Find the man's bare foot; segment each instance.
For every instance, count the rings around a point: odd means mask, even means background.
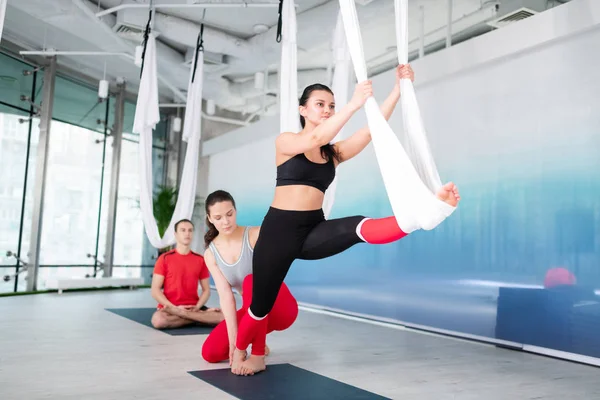
[[[237,375],[242,375],[242,366],[246,359],[247,354],[246,351],[242,351],[236,348],[234,351],[233,360],[232,359],[231,369],[232,373],[236,374]]]
[[[243,362],[241,366],[242,375],[253,375],[260,372],[265,370],[266,368],[265,360],[265,356],[261,356],[251,355],[248,359]]]
[[[454,183],[450,182],[442,186],[438,191],[436,195],[438,199],[454,207],[456,207],[459,201],[460,201],[460,197],[458,189]]]

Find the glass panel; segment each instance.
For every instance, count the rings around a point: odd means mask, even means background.
[[[155,147],[153,150],[153,188],[156,193],[159,186],[164,184],[165,170],[165,151]],[[145,233],[143,237],[144,241],[142,259],[142,264],[154,264],[157,256],[157,249],[152,246],[146,236]]]
[[[97,256],[98,261],[103,262],[105,261],[106,239],[108,224],[109,201],[112,165],[112,137],[105,137],[102,144],[104,154],[103,158],[104,170],[102,180],[101,213],[100,211],[99,222]],[[107,104],[109,108],[109,119],[107,125],[108,129],[106,133],[110,133],[110,129],[114,124],[114,113],[115,97],[111,96]]]
[[[152,257],[156,254],[156,250],[150,245],[146,237],[139,207],[139,157],[139,135],[132,133],[135,110],[135,103],[125,102],[125,109],[122,152],[121,157],[120,175],[115,242],[114,265],[133,265],[154,264]],[[153,132],[153,148],[152,153],[153,185],[155,189],[164,182],[165,156],[165,148],[168,129],[167,117],[161,114],[161,119]],[[139,277],[140,269],[127,269],[122,272],[129,274],[134,273]]]
[[[29,259],[33,211],[35,182],[37,169],[36,163],[39,138],[39,128],[40,120],[37,118],[33,118],[31,125],[31,132],[30,147],[27,171],[25,205],[23,216],[23,229],[21,243],[21,258],[27,262]],[[25,290],[26,286],[26,280],[19,278],[18,283],[19,287],[18,291]]]
[[[101,101],[98,97],[97,88],[90,87],[61,76],[56,76],[55,91],[53,110],[53,119],[99,132],[104,132],[104,127],[103,123],[106,118],[106,101]]]
[[[1,277],[15,273],[16,259],[8,255],[8,251],[17,253],[22,204],[24,173],[25,166],[29,123],[20,123],[18,119],[26,117],[25,113],[0,105],[0,266],[10,266],[10,268],[0,268]],[[12,292],[14,288],[14,280],[6,282],[3,279],[0,283],[0,292]]]
[[[40,260],[40,264],[93,264],[93,260],[86,255],[94,253],[96,245],[96,234],[100,196],[100,189],[102,161],[103,135],[83,128],[57,121],[52,121],[44,208]],[[44,273],[51,273],[56,269],[47,269]],[[43,279],[40,270],[40,280]]]
[[[135,115],[136,104],[131,102],[126,101],[124,104],[124,113],[123,130],[124,134],[133,132],[133,126]]]
[[[141,265],[153,261],[150,257],[156,252],[147,241],[139,207],[139,153],[139,144],[131,141],[123,140],[122,147],[116,229],[115,240],[115,252],[114,265]],[[155,189],[164,182],[165,151],[154,147],[152,152],[153,156],[152,164],[153,170],[153,184]]]
[[[31,124],[32,147],[33,151],[29,155],[31,161],[33,162],[37,145],[37,120],[29,121],[27,113],[8,107],[0,105],[0,266],[10,266],[10,268],[0,268],[0,292],[14,292],[15,278],[11,276],[9,281],[4,281],[5,275],[13,275],[16,271],[17,260],[13,255],[9,256],[8,252],[21,256],[22,260],[27,261],[26,252],[19,248],[19,234],[27,235],[30,228],[26,231],[25,225],[21,226],[21,216],[23,209],[23,199],[24,185],[27,162],[27,151]],[[19,289],[25,288],[25,282],[22,274],[17,280]],[[31,210],[31,201],[25,201],[26,212]],[[30,164],[28,173],[35,169]],[[31,194],[31,188],[27,186],[27,192]]]
[[[132,142],[123,140],[122,144],[119,186],[118,192],[117,213],[114,249],[114,265],[140,265],[142,262],[142,256],[143,238],[145,235],[141,214],[138,203],[140,186],[139,187],[138,164],[139,144]]]
[[[29,104],[21,100],[22,95],[30,97],[32,93],[33,75],[24,75],[23,70],[30,70],[34,69],[28,64],[24,63],[4,54],[0,54],[0,101],[25,109],[29,109]],[[41,76],[42,74],[37,75]]]

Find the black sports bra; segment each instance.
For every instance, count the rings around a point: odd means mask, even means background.
[[[324,193],[335,177],[335,167],[332,157],[324,164],[312,162],[306,157],[304,153],[300,153],[291,158],[277,167],[277,171],[276,186],[299,185],[305,185],[317,188]]]

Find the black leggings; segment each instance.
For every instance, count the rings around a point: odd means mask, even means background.
[[[330,220],[324,220],[323,210],[305,211],[294,211],[282,210],[271,207],[267,213],[260,228],[260,233],[254,249],[253,260],[253,290],[250,310],[255,317],[261,318],[268,314],[272,308],[277,297],[278,293],[291,265],[295,259],[313,260],[326,258],[344,251],[354,245],[363,242],[356,232],[357,227],[365,217],[361,216],[354,216]]]

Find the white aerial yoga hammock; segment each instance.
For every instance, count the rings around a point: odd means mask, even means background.
[[[297,44],[296,40],[297,34],[295,7],[293,0],[284,0],[280,11],[283,23],[281,35],[280,84],[280,132],[299,132],[301,128],[299,120],[298,101],[297,60]]]
[[[339,12],[334,35],[332,50],[335,64],[331,87],[335,96],[336,112],[345,106],[348,100],[348,90],[350,82],[350,56],[345,36],[343,22],[341,13]],[[337,169],[336,175],[333,181],[325,193],[322,210],[326,219],[329,217],[333,206],[337,187]],[[341,129],[331,142],[333,144],[344,138],[344,127]]]
[[[0,41],[1,41],[3,29],[4,21],[5,20],[7,3],[8,0],[0,0]]]
[[[282,44],[281,51],[280,78],[280,132],[298,132],[302,129],[299,122],[298,99],[297,63],[297,28],[294,1],[284,0],[282,6],[281,13],[282,25],[281,40]],[[333,78],[332,89],[336,96],[336,108],[340,108],[347,102],[349,77],[349,56],[343,30],[342,20],[340,15],[336,28],[333,46],[335,61],[335,69]],[[333,204],[337,182],[336,177],[325,194],[323,209],[326,219],[330,212]],[[333,144],[342,137],[342,131],[332,140]]]
[[[413,85],[409,79],[402,79],[400,82],[404,130],[406,133],[406,142],[409,153],[420,177],[431,191],[436,192],[442,185],[426,136],[425,130]],[[408,64],[408,19],[407,0],[395,0],[395,21],[397,44],[397,55],[399,64]]]
[[[378,163],[394,215],[400,228],[406,233],[421,229],[429,230],[435,228],[456,209],[436,197],[435,193],[442,185],[428,145],[412,82],[408,79],[402,79],[400,83],[404,125],[406,133],[423,177],[420,177],[400,142],[383,116],[374,97],[369,98],[365,104],[365,110]],[[367,71],[354,0],[339,0],[347,40],[358,83],[367,80]],[[408,59],[407,24],[407,0],[395,0],[398,59],[401,64],[406,64]]]
[[[200,140],[201,136],[201,111],[203,76],[203,53],[201,46],[197,46],[195,55],[197,58],[196,65],[192,67],[189,78],[185,118],[182,139],[187,142],[187,148],[176,206],[170,224],[161,239],[153,212],[152,143],[152,132],[159,120],[158,90],[156,60],[156,46],[154,34],[150,33],[147,39],[142,74],[136,108],[133,132],[140,135],[139,149],[140,187],[140,206],[146,234],[151,244],[156,248],[164,248],[175,243],[174,230],[174,224],[182,219],[191,219],[195,203]]]

